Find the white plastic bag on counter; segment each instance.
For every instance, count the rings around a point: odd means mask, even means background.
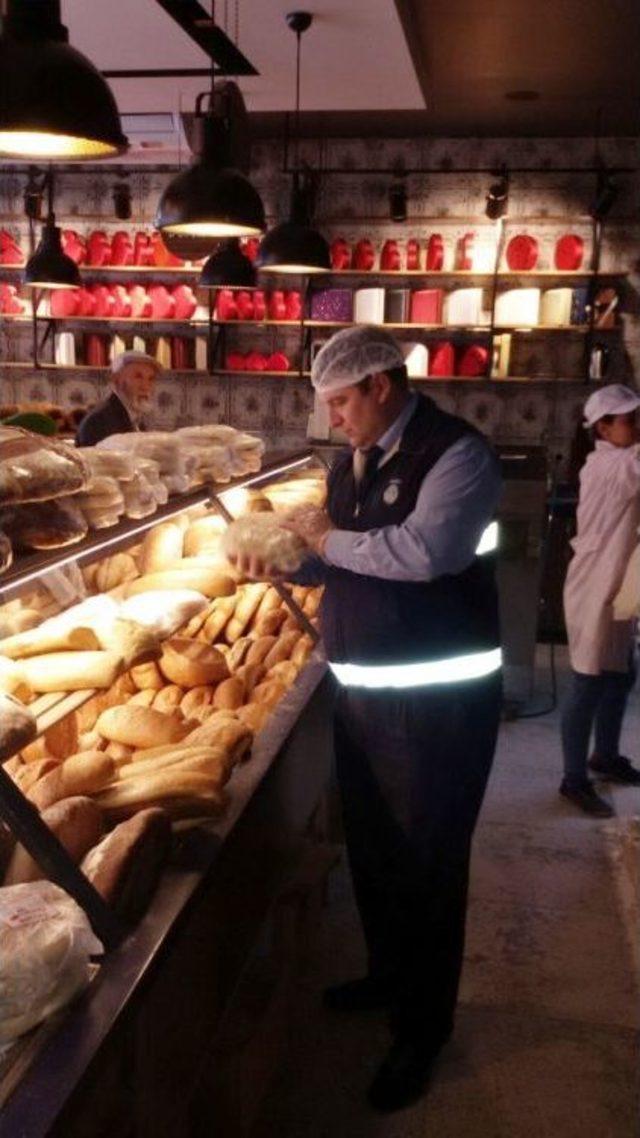
[[[102,943],[95,936],[83,911],[64,891],[47,880],[0,888],[0,1045],[6,1045],[35,1026],[72,1000],[88,983],[93,973],[89,957],[103,953]]]

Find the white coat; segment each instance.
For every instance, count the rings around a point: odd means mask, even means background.
[[[613,601],[620,588],[631,556],[638,543],[640,520],[640,447],[622,448],[600,439],[580,472],[580,491],[577,515],[577,535],[573,542],[574,556],[569,566],[564,591],[564,605],[571,666],[575,671],[593,675],[605,671],[627,672],[634,640],[635,620],[614,620]]]

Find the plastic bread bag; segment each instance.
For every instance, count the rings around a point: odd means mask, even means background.
[[[230,523],[221,540],[221,547],[227,558],[232,560],[239,556],[255,556],[282,574],[292,573],[299,568],[308,548],[300,537],[279,525],[277,515],[272,514],[258,513],[242,517]]]
[[[66,1005],[87,986],[93,973],[90,957],[102,954],[103,946],[94,934],[84,912],[63,890],[45,879],[36,882],[0,888],[0,1046],[10,1043]]]
[[[192,453],[190,458],[184,447],[184,441],[177,433],[155,431],[157,432],[134,432],[109,436],[101,440],[96,444],[99,449],[122,451],[133,454],[138,458],[149,458],[158,462],[161,475],[188,476],[193,472],[197,463],[196,455]]]
[[[72,497],[42,502],[34,502],[10,507],[0,512],[0,525],[10,538],[14,548],[45,550],[59,548],[76,543],[86,536],[88,527],[82,512]]]
[[[126,516],[132,519],[140,519],[151,515],[156,512],[158,504],[153,488],[143,473],[136,472],[132,480],[122,485],[124,497]]]
[[[153,460],[149,459],[142,459],[138,458],[136,464],[136,469],[138,473],[144,476],[152,491],[158,505],[164,505],[168,500],[168,491],[161,477],[160,472],[159,464]]]
[[[22,429],[0,426],[0,505],[41,501],[74,493],[84,488],[88,479],[88,469],[84,460],[74,447],[48,437],[37,435]]]
[[[122,482],[130,481],[134,476],[136,469],[135,456],[122,450],[112,451],[102,450],[96,447],[87,447],[85,448],[76,448],[76,453],[80,454],[89,467],[91,478],[102,477],[110,477]]]

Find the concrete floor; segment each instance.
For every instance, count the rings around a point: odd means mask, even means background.
[[[607,839],[611,824],[585,818],[559,798],[558,712],[540,718],[503,723],[494,769],[475,839],[466,955],[456,1033],[443,1052],[427,1096],[413,1107],[389,1116],[376,1116],[367,1106],[363,1092],[389,1042],[383,1017],[375,1013],[347,1018],[323,1011],[318,1000],[325,984],[362,973],[364,954],[345,867],[334,872],[325,918],[308,972],[299,982],[289,1055],[263,1106],[254,1138],[513,1138],[633,1138],[640,1133],[637,1092],[638,998],[628,929],[622,920]],[[622,751],[640,760],[640,694],[634,692],[627,717]],[[640,788],[606,789],[620,818],[640,814]],[[547,675],[539,670],[537,705],[544,705]]]

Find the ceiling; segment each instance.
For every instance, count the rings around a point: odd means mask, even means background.
[[[640,135],[640,3],[636,0],[536,0],[348,0],[316,0],[313,24],[302,40],[301,102],[308,129],[347,134],[415,134],[469,136],[513,136]],[[62,0],[63,17],[69,28],[71,41],[102,69],[207,67],[207,57],[153,0]],[[242,79],[240,85],[259,134],[278,128],[284,111],[290,110],[294,103],[295,37],[283,19],[293,4],[275,0],[218,0],[215,10],[217,20],[234,40],[238,13],[237,44],[261,74]],[[121,112],[192,110],[196,94],[208,85],[205,78],[111,80]],[[508,92],[533,93],[536,97],[508,99]]]

